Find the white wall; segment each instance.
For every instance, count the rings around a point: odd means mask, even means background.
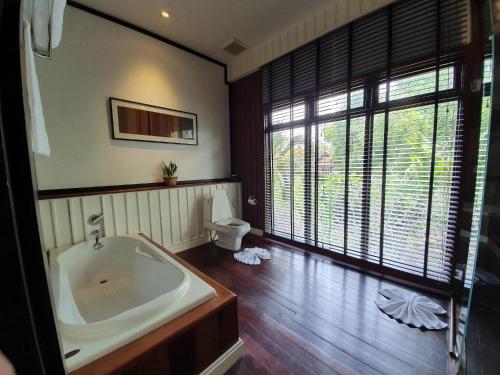
[[[224,82],[223,68],[186,52],[126,28],[68,6],[65,13],[63,36],[60,46],[53,51],[52,60],[36,59],[44,112],[51,150],[51,157],[35,156],[38,189],[49,189],[153,182],[162,180],[160,162],[172,160],[179,164],[178,176],[180,180],[209,179],[226,177],[230,175],[228,86]],[[112,140],[111,135],[108,97],[113,97],[180,110],[198,113],[199,146],[186,146],[143,142]]]

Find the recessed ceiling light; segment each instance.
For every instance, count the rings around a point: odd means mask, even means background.
[[[162,17],[166,18],[170,18],[170,14],[166,11],[165,10],[161,11],[161,13]]]

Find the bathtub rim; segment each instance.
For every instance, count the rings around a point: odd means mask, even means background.
[[[60,295],[62,286],[62,282],[70,283],[69,280],[64,281],[62,278],[68,278],[66,270],[61,270],[60,260],[67,256],[68,252],[77,247],[92,245],[92,240],[83,241],[76,244],[50,250],[51,252],[57,250],[50,257],[50,281],[54,294],[56,307],[55,311],[56,319],[62,333],[71,337],[94,339],[98,330],[100,338],[106,336],[120,329],[119,325],[133,320],[140,319],[141,312],[146,306],[155,315],[161,314],[161,308],[166,308],[170,303],[174,303],[184,296],[187,292],[192,282],[192,278],[189,272],[186,272],[186,268],[167,255],[158,246],[151,243],[141,236],[128,234],[116,236],[103,237],[103,242],[107,239],[116,238],[132,239],[138,241],[152,251],[165,262],[173,265],[182,272],[183,278],[179,286],[171,291],[158,296],[143,304],[139,305],[108,318],[94,322],[88,322],[82,317],[72,291],[70,291],[68,296],[64,295],[70,299],[71,308],[75,310],[74,312],[81,321],[81,323],[69,322],[62,317],[59,313]],[[211,297],[215,295],[215,289]]]

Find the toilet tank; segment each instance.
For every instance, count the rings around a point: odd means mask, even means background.
[[[205,200],[204,205],[203,218],[204,222],[208,222],[213,223],[226,219],[232,218],[233,214],[232,207],[226,191],[223,189],[215,190],[213,197]]]

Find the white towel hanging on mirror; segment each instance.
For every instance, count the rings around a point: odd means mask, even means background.
[[[63,19],[64,11],[66,4],[66,0],[32,0],[33,2],[32,13],[33,11],[32,17],[34,37],[34,45],[36,49],[47,50],[49,43],[49,37],[51,48],[55,48],[59,45],[62,35]],[[50,36],[49,33],[49,21],[50,23]]]
[[[28,124],[30,131],[32,148],[33,152],[41,155],[50,156],[50,149],[47,132],[46,133],[45,122],[39,88],[38,80],[35,67],[34,55],[31,43],[31,28],[28,21],[24,19],[24,78],[26,87],[27,117]]]
[[[46,51],[49,55],[51,50],[59,45],[62,34],[63,19],[66,0],[32,0],[25,3],[23,23],[24,64],[25,98],[27,105],[27,120],[30,131],[32,148],[33,152],[41,155],[50,156],[50,149],[41,100],[39,87],[35,64],[35,56],[33,50],[32,39],[38,51]]]

